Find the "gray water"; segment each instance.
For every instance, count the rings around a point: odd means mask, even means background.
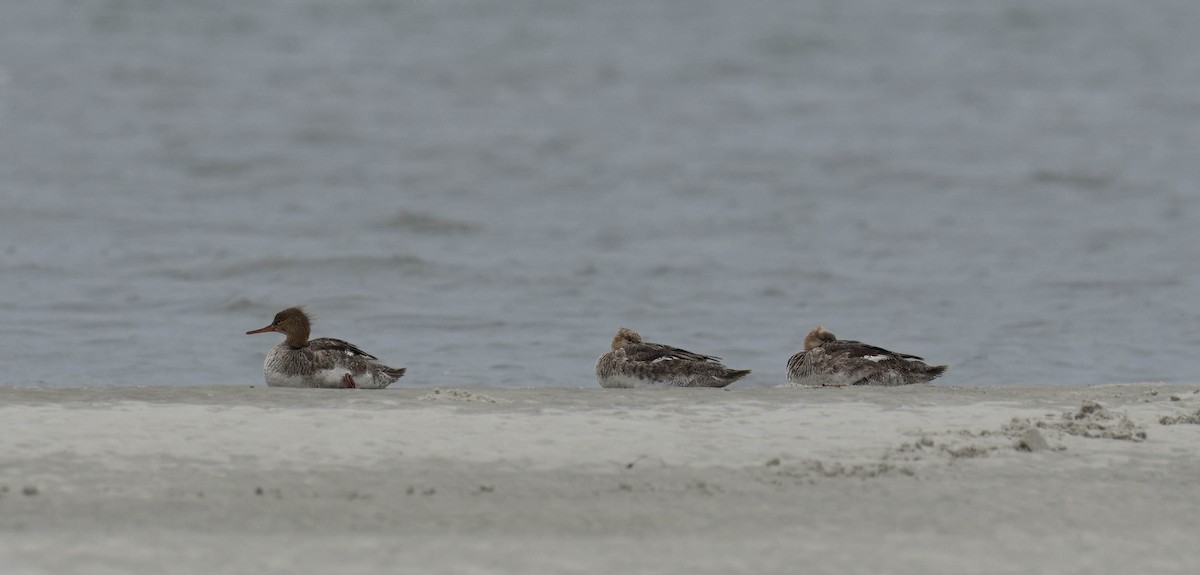
[[[1198,380],[1200,246],[1200,3],[1189,0],[1130,2],[1123,0],[805,0],[318,1],[6,0],[0,6],[0,385],[261,384],[261,360],[278,335],[243,336],[289,305],[306,304],[316,317],[314,336],[342,337],[410,372],[400,385],[595,386],[592,363],[623,324],[653,340],[723,357],[730,366],[755,370],[740,386],[783,384],[785,362],[818,321],[838,334],[950,364],[945,384],[1086,383]]]

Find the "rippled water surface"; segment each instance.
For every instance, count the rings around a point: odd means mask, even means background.
[[[307,304],[317,318],[314,336],[342,337],[409,371],[406,385],[594,386],[593,363],[622,324],[653,340],[721,356],[733,367],[755,369],[741,386],[779,385],[786,360],[818,321],[839,334],[951,364],[945,384],[1197,381],[1200,216],[1200,3],[1188,1],[891,0],[608,1],[124,1],[9,0],[0,8],[0,385],[261,384],[261,359],[277,335],[244,336],[288,305]]]

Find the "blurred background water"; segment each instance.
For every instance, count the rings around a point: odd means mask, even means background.
[[[307,304],[316,317],[314,335],[347,339],[410,373],[398,385],[594,386],[593,365],[619,326],[755,370],[739,387],[783,384],[785,363],[813,325],[952,366],[942,384],[1197,382],[1200,192],[1200,3],[1184,0],[913,0],[493,0],[274,0],[4,0],[0,10],[0,385],[262,384],[261,360],[278,336],[245,336],[288,305]]]

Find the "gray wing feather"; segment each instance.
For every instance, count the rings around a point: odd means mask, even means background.
[[[626,356],[635,361],[644,362],[678,360],[684,360],[720,364],[720,358],[696,353],[666,345],[652,343],[630,344],[625,350]]]
[[[339,352],[347,356],[360,356],[368,360],[377,360],[378,358],[345,341],[332,338],[321,338],[310,340],[306,346],[315,353],[320,352]]]
[[[902,360],[923,360],[923,357],[907,354],[903,354],[894,352],[858,341],[852,340],[837,340],[837,341],[825,343],[822,347],[830,354],[847,354],[847,356],[856,358],[858,357],[883,355]]]

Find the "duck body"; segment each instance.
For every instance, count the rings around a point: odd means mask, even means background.
[[[704,355],[662,344],[643,342],[638,333],[622,327],[614,338],[611,351],[601,356],[597,361],[595,369],[598,382],[603,388],[725,387],[750,373],[750,370],[735,370],[724,366],[717,357]]]
[[[831,332],[818,325],[804,340],[804,350],[792,356],[788,361],[787,376],[790,384],[808,386],[840,386],[863,385],[894,386],[928,382],[942,375],[949,366],[944,365],[930,366],[917,356],[897,353],[875,346],[852,340],[838,340]]]
[[[309,319],[300,308],[290,308],[279,313],[271,325],[246,333],[251,334],[272,331],[283,333],[288,337],[268,353],[262,367],[267,386],[274,387],[383,389],[404,375],[406,369],[388,367],[377,362],[378,358],[343,340],[329,338],[307,339],[309,332]]]
[[[309,340],[304,348],[294,349],[285,342],[274,347],[267,355],[263,368],[266,385],[274,387],[326,388],[347,388],[346,377],[350,377],[354,387],[368,389],[382,389],[393,383],[404,374],[406,368],[392,368],[376,363],[377,358],[360,350],[356,346],[340,340],[328,338]]]

